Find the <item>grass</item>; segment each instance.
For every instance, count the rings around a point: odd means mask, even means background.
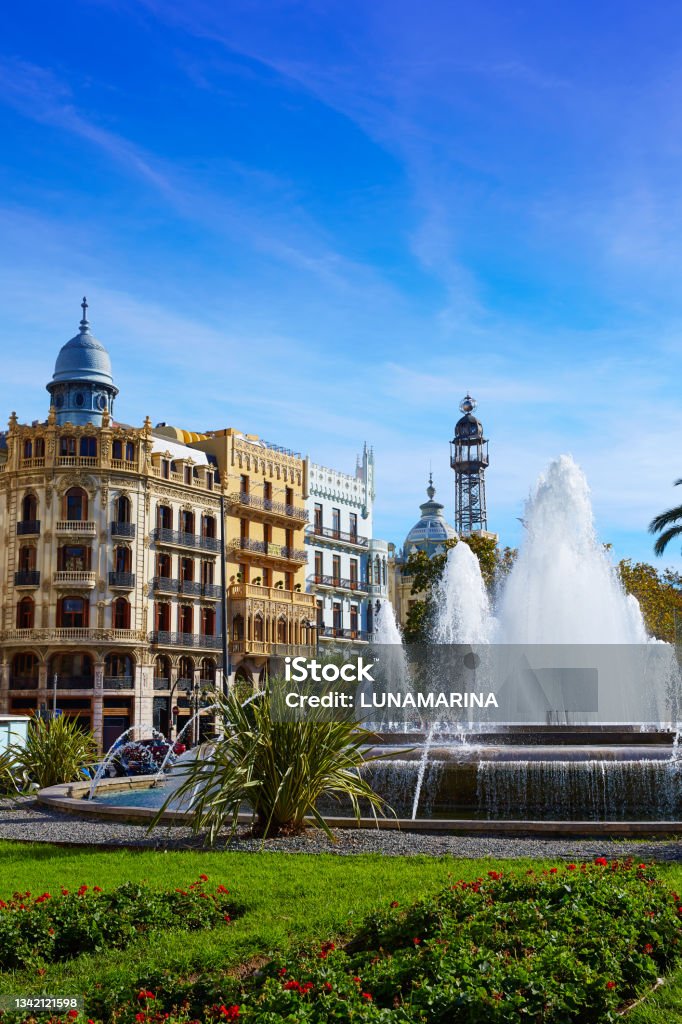
[[[246,913],[228,928],[205,932],[186,933],[179,928],[141,939],[123,951],[106,951],[98,955],[86,953],[71,962],[50,965],[43,977],[21,972],[0,973],[0,994],[17,994],[40,991],[63,995],[88,994],[97,982],[117,980],[124,988],[143,982],[145,974],[166,966],[184,977],[205,971],[223,971],[274,951],[285,951],[349,932],[351,925],[379,904],[395,899],[403,903],[438,888],[451,873],[468,881],[493,868],[505,870],[511,861],[410,857],[260,854],[203,852],[105,851],[2,842],[0,846],[0,898],[17,889],[37,891],[60,887],[76,888],[82,883],[110,888],[126,881],[145,881],[157,888],[181,887],[204,872],[212,882],[226,884],[235,898],[246,906]],[[682,1024],[682,971],[627,1017],[630,1024]],[[682,865],[661,865],[660,873],[670,885],[682,891]],[[551,862],[516,861],[516,866],[537,866]]]

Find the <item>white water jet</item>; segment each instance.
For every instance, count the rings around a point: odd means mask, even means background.
[[[520,644],[646,644],[647,634],[638,602],[626,594],[595,532],[589,490],[585,475],[570,455],[562,455],[551,463],[526,506],[524,521],[526,532],[520,551],[500,596],[495,639],[497,643]]]
[[[431,639],[436,644],[467,644],[476,645],[489,643],[491,638],[492,622],[490,602],[477,557],[466,542],[460,541],[448,551],[446,563],[442,576],[435,590],[434,599],[436,610]]]

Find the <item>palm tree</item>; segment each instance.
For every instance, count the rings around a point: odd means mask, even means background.
[[[660,533],[654,547],[655,554],[659,556],[663,554],[667,546],[674,538],[682,535],[682,504],[668,510],[653,518],[649,526],[649,532],[653,534]],[[675,486],[682,484],[682,479],[675,480]]]

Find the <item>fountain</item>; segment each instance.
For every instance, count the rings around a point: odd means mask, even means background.
[[[366,767],[376,789],[397,802],[405,820],[421,827],[509,832],[682,832],[682,774],[677,746],[681,682],[674,648],[648,638],[638,603],[624,592],[594,528],[588,485],[582,472],[569,455],[551,462],[525,507],[523,544],[510,574],[491,599],[482,579],[478,559],[463,540],[449,550],[442,578],[435,591],[430,644],[405,648],[390,602],[384,602],[377,619],[373,654],[384,680],[394,693],[416,693],[429,687],[496,691],[496,707],[467,706],[420,717],[421,712],[398,712],[382,723],[374,748],[386,758]]]

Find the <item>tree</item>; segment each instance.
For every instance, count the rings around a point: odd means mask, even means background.
[[[430,558],[425,551],[419,551],[409,556],[403,570],[403,575],[412,578],[411,595],[425,595],[411,604],[404,629],[405,642],[422,642],[426,639],[432,616],[432,595],[433,589],[441,579],[447,559],[447,551],[457,544],[458,540],[454,538],[445,542],[445,552]],[[508,574],[514,562],[517,551],[506,546],[501,552],[494,539],[477,535],[472,535],[460,539],[467,544],[478,558],[483,579],[488,589],[492,590],[500,580]]]
[[[618,562],[617,570],[626,593],[632,594],[639,602],[648,632],[658,639],[671,643],[676,643],[676,618],[682,629],[682,578],[680,574],[669,568],[659,572],[655,567],[645,563],[633,563],[631,559],[625,559]]]
[[[675,538],[682,535],[682,504],[654,517],[649,524],[649,532],[653,534],[660,534],[654,546],[655,555],[661,556],[670,542]],[[675,480],[675,486],[682,484],[682,479]]]

